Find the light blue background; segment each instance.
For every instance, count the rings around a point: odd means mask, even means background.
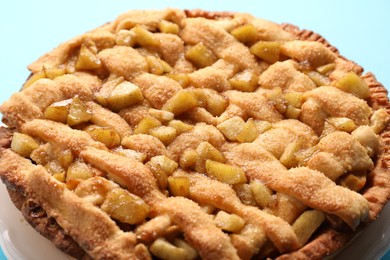
[[[278,22],[288,22],[321,34],[332,44],[337,46],[342,55],[357,62],[364,67],[366,71],[373,71],[381,83],[390,88],[390,28],[390,1],[383,0],[371,1],[356,0],[352,1],[333,0],[317,1],[283,1],[279,0],[255,1],[244,0],[228,1],[203,1],[176,1],[171,0],[159,1],[94,0],[32,1],[11,0],[2,2],[0,12],[0,103],[7,99],[11,94],[19,89],[29,74],[25,67],[30,63],[49,50],[55,47],[60,43],[86,31],[112,20],[119,14],[129,9],[160,9],[166,7],[174,7],[191,9],[196,8],[211,10],[221,10],[248,12],[258,17]]]

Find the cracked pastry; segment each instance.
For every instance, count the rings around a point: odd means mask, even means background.
[[[360,230],[375,220],[390,197],[390,184],[387,166],[389,158],[389,102],[386,89],[377,81],[372,73],[363,73],[362,67],[340,55],[338,50],[317,34],[288,24],[281,25],[240,13],[167,9],[158,11],[130,11],[119,16],[116,20],[70,40],[44,55],[28,67],[32,73],[21,89],[0,107],[6,127],[0,128],[0,175],[15,205],[30,224],[64,252],[78,259],[320,259],[340,249]]]

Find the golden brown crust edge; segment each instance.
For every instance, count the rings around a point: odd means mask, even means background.
[[[19,209],[25,219],[34,229],[53,243],[59,249],[63,252],[75,258],[80,259],[89,259],[89,257],[86,253],[77,243],[73,238],[66,234],[64,230],[62,229],[54,218],[47,215],[46,211],[40,206],[32,200],[23,196],[20,192],[8,188],[8,192],[12,202],[17,206],[20,205]]]
[[[390,197],[390,193],[389,178],[387,173],[388,165],[390,161],[390,127],[388,127],[381,133],[382,149],[382,153],[378,155],[375,168],[369,175],[368,187],[364,190],[363,194],[369,202],[370,210],[369,221],[375,220]],[[25,198],[21,190],[14,190],[11,183],[7,183],[7,188],[14,203],[22,212],[27,221],[40,233],[53,242],[61,250],[68,254],[80,259],[86,256],[85,252],[80,248],[72,248],[73,252],[62,245],[69,243],[69,237],[61,239],[55,236],[46,234],[54,233],[48,229],[56,225],[56,233],[61,233],[65,236],[63,229],[53,219],[46,215],[38,205],[34,204],[40,210],[41,220],[29,219],[29,214],[23,213],[23,207],[27,207],[28,204],[35,203]],[[308,244],[293,253],[282,255],[276,259],[319,259],[331,254],[344,246],[354,235],[354,233],[342,233],[329,228],[321,234]],[[390,113],[390,105],[386,90],[382,84],[378,82],[372,73],[366,73],[362,77],[370,87],[371,91],[370,105],[375,109],[384,108]],[[282,28],[286,31],[295,35],[298,39],[321,42],[331,50],[342,58],[336,48],[328,43],[322,36],[309,30],[301,30],[296,26],[289,24],[282,24]],[[209,19],[219,19],[233,16],[234,12],[209,12],[202,10],[185,10],[187,17],[203,17]],[[0,147],[6,147],[10,140],[8,130],[0,129]],[[363,69],[355,63],[349,61],[362,73]],[[49,223],[52,225],[43,225],[38,223]],[[27,208],[26,212],[29,212]]]
[[[233,17],[235,13],[234,12],[220,11],[207,11],[200,9],[195,9],[191,10],[184,10],[187,17],[202,17],[204,18],[217,20],[219,18],[224,18]]]
[[[390,126],[387,126],[380,135],[381,143],[381,152],[377,157],[375,167],[372,172],[368,175],[368,186],[362,193],[369,203],[369,222],[374,221],[379,215],[385,205],[390,198],[390,179],[387,171],[390,160]],[[330,229],[320,235],[315,239],[300,249],[292,253],[282,255],[276,259],[320,259],[335,252],[345,246],[350,239],[354,236],[354,233],[343,233]],[[369,101],[370,105],[375,109],[385,108],[390,114],[390,104],[388,96],[388,92],[382,84],[378,82],[374,75],[370,71],[362,76],[370,88],[371,94]],[[339,54],[338,50],[334,47],[324,38],[320,35],[309,30],[301,30],[296,26],[289,24],[282,24],[283,29],[295,35],[300,40],[316,41],[321,42],[341,58],[346,59]],[[352,61],[348,61],[360,69],[360,74],[364,70]],[[359,228],[362,229],[368,225],[364,225]]]
[[[390,198],[390,180],[387,173],[388,166],[387,165],[390,161],[390,125],[380,133],[382,152],[378,156],[374,170],[370,173],[368,186],[375,186],[370,188],[366,188],[363,192],[364,197],[369,201],[370,208],[369,217],[370,222],[375,220],[378,216],[382,209]],[[313,41],[320,42],[341,58],[351,63],[356,73],[361,74],[363,73],[363,68],[354,62],[346,59],[345,57],[341,56],[337,48],[333,46],[323,37],[321,35],[310,30],[301,29],[297,26],[287,23],[282,23],[281,25],[282,29],[292,34],[300,40]],[[384,107],[390,115],[390,102],[388,96],[388,92],[384,86],[379,82],[371,72],[361,75],[369,87],[371,92],[371,96],[369,100],[370,106],[376,110]],[[199,9],[184,11],[188,17],[203,17],[209,19],[218,19],[234,16],[235,12],[217,12],[219,11],[210,12]]]
[[[388,168],[388,164],[390,161],[390,126],[387,126],[380,135],[381,143],[381,152],[377,157],[376,163],[375,167],[369,176],[369,180],[368,187],[362,193],[369,202],[370,208],[369,217],[369,221],[374,221],[378,216],[384,206],[390,198],[390,186],[389,184],[390,180],[387,172]],[[390,114],[390,103],[387,90],[375,77],[370,71],[361,76],[370,88],[371,95],[368,101],[369,105],[376,110],[383,108]],[[360,67],[360,73],[363,73],[363,68],[353,62],[348,60],[341,56],[336,48],[328,43],[327,40],[320,35],[309,30],[299,30],[296,26],[289,24],[282,24],[283,29],[295,35],[300,40],[318,41],[322,43],[340,57],[356,66]]]
[[[90,259],[87,253],[68,235],[64,231],[54,218],[49,216],[41,206],[32,200],[25,196],[27,188],[20,182],[11,178],[1,179],[6,186],[10,198],[14,205],[21,213],[24,218],[36,231],[49,240],[59,249],[63,252],[77,259]],[[0,150],[9,148],[12,138],[13,130],[4,127],[0,127]]]

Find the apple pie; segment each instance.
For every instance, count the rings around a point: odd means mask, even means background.
[[[340,55],[337,49],[316,33],[288,24],[278,24],[241,13],[167,9],[156,11],[130,11],[119,16],[116,20],[63,43],[28,66],[31,74],[21,89],[0,106],[5,126],[0,129],[0,175],[14,204],[32,226],[64,252],[78,259],[320,259],[340,249],[369,223],[375,220],[390,197],[390,185],[387,167],[390,158],[389,103],[386,90],[371,73],[363,73],[362,67]]]

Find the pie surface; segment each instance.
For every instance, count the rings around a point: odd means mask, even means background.
[[[32,226],[64,252],[78,259],[246,259],[277,258],[320,259],[339,249],[361,229],[376,218],[390,196],[390,185],[387,170],[390,143],[388,130],[389,106],[386,90],[371,73],[364,74],[361,67],[339,55],[338,51],[319,35],[288,24],[280,25],[244,14],[167,9],[159,11],[130,11],[119,16],[116,20],[64,43],[29,66],[31,75],[22,88],[0,107],[5,125],[0,132],[0,175],[15,205]]]

